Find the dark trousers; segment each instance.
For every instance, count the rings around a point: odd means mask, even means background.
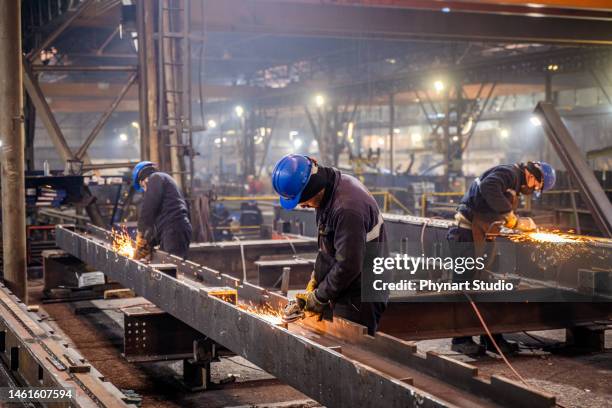
[[[191,224],[184,223],[186,224],[181,224],[164,229],[161,234],[160,241],[160,249],[183,259],[187,259],[192,232]]]
[[[450,251],[452,257],[470,257],[481,256],[484,251],[484,243],[486,233],[490,232],[490,223],[481,219],[474,217],[472,224],[472,229],[456,227],[451,228],[447,235],[447,240],[451,241]],[[461,281],[472,280],[475,278],[474,271],[470,271],[461,275],[453,274],[453,281]],[[452,339],[452,344],[460,344],[471,340],[472,336],[465,336],[463,337],[456,337]],[[493,334],[494,338],[498,341],[503,340],[500,334]],[[452,242],[463,243],[464,245],[453,246]],[[465,245],[470,243],[474,243],[474,245]],[[481,342],[483,341],[481,336]]]
[[[354,297],[349,300],[339,302],[334,304],[333,309],[333,315],[338,316],[367,327],[369,335],[373,335],[377,330],[378,324],[382,315],[386,308],[386,303],[382,302],[361,302],[360,297]]]

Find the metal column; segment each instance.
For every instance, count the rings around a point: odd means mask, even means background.
[[[138,53],[139,75],[139,102],[140,122],[139,135],[140,133],[141,160],[150,160],[159,164],[159,147],[156,122],[157,118],[157,109],[156,105],[157,99],[157,83],[155,61],[155,47],[153,35],[154,13],[155,2],[140,0],[137,5]]]
[[[2,141],[2,212],[4,279],[7,285],[23,302],[27,304],[26,252],[25,204],[25,180],[24,175],[25,147],[23,123],[23,89],[21,43],[21,1],[1,1],[0,6],[0,74],[0,137]]]
[[[395,173],[394,168],[394,144],[395,122],[395,96],[392,92],[389,96],[389,157],[389,165],[391,174]]]
[[[143,1],[144,40],[145,58],[146,70],[145,68],[146,78],[147,104],[148,118],[149,123],[148,128],[149,134],[148,138],[149,144],[149,159],[156,163],[160,164],[159,137],[157,127],[157,87],[155,59],[154,26],[154,15],[155,1]]]

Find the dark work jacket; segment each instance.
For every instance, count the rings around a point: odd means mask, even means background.
[[[480,215],[483,219],[494,220],[499,220],[505,214],[515,210],[521,186],[525,182],[523,170],[516,165],[501,165],[490,168],[479,177],[473,181],[468,190],[461,200],[458,211],[469,220],[472,221],[474,214]]]
[[[381,213],[375,200],[363,184],[350,175],[342,174],[337,170],[333,169],[335,177],[331,193],[325,192],[326,200],[316,212],[319,251],[315,265],[315,278],[318,283],[316,294],[322,301],[345,302],[361,294],[361,280],[364,261],[369,265],[373,263],[365,257],[387,256],[386,236]],[[373,254],[371,250],[375,246],[377,253]],[[368,241],[368,251],[366,251],[366,241]]]
[[[147,189],[144,194],[138,221],[138,231],[142,233],[147,241],[154,243],[160,242],[163,233],[172,230],[191,229],[188,213],[187,205],[174,179],[168,174],[161,172],[155,172],[148,177]]]

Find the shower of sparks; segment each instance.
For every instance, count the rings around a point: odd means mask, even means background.
[[[282,318],[282,311],[271,306],[267,304],[259,305],[250,304],[238,304],[238,307],[248,312],[255,314],[265,320],[274,325],[280,325],[283,323]]]
[[[532,243],[539,249],[530,254],[531,260],[544,270],[564,262],[576,256],[593,254],[592,248],[587,243],[597,241],[593,238],[555,230],[528,232],[520,234],[514,235],[509,237],[513,242]]]
[[[550,231],[545,231],[529,232],[511,236],[510,239],[515,242],[525,242],[548,243],[586,243],[595,241],[593,238],[585,236],[571,234],[555,230]]]
[[[119,254],[131,259],[134,257],[135,249],[131,238],[125,229],[121,230],[112,230],[112,249]]]

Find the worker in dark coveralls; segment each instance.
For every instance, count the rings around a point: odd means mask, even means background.
[[[453,257],[476,257],[484,255],[486,233],[497,233],[502,226],[521,231],[531,231],[536,229],[536,225],[530,217],[519,217],[515,214],[521,194],[529,195],[535,192],[538,196],[543,191],[550,190],[555,185],[556,179],[555,169],[546,162],[527,162],[493,167],[474,180],[461,201],[455,216],[459,226],[450,229],[447,237]],[[497,352],[487,335],[482,335],[480,345],[475,343],[471,337],[457,337],[452,340],[452,350],[465,354],[482,354],[485,350]],[[503,353],[515,351],[516,347],[507,342],[501,334],[494,334],[494,338]],[[459,276],[453,274],[456,280],[471,280],[475,278],[473,272]],[[461,245],[461,243],[473,243],[473,245]]]
[[[144,192],[138,220],[135,259],[150,260],[153,247],[159,244],[161,250],[185,259],[187,256],[192,233],[192,227],[188,217],[188,210],[185,200],[174,179],[168,174],[158,171],[153,162],[143,161],[136,165],[132,173],[133,186],[137,192]]]
[[[382,314],[386,307],[386,297],[381,302],[361,302],[361,284],[364,265],[372,265],[370,258],[377,256],[387,256],[386,237],[382,215],[375,200],[363,184],[353,177],[342,173],[334,168],[321,166],[313,159],[302,155],[290,154],[281,159],[272,172],[272,183],[275,190],[280,196],[280,205],[286,209],[292,209],[299,205],[304,208],[316,208],[316,219],[318,227],[318,243],[319,249],[315,264],[314,271],[305,293],[298,294],[304,301],[304,311],[322,317],[340,316],[366,326],[370,335],[375,332]],[[373,254],[371,248],[375,248]]]

